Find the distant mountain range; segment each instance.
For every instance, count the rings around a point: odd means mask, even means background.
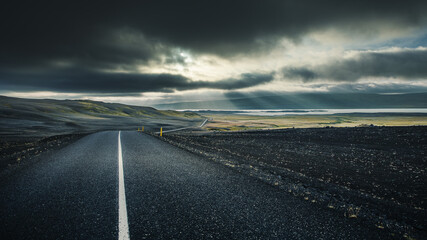
[[[156,108],[163,109],[221,109],[228,110],[251,109],[352,109],[375,108],[427,108],[427,93],[393,94],[372,94],[350,93],[303,93],[299,94],[273,95],[267,96],[243,97],[208,101],[186,102],[180,102],[154,105]]]
[[[186,126],[199,125],[201,116],[195,113],[190,113],[174,111],[163,111],[150,107],[131,106],[122,104],[83,100],[62,100],[40,99],[29,99],[15,98],[0,96],[0,134],[2,137],[11,136],[20,136],[24,137],[33,136],[46,136],[78,132],[83,133],[104,130],[135,129],[144,125],[146,129],[173,126],[182,127]]]

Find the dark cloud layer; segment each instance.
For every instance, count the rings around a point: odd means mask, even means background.
[[[246,75],[241,78],[216,83],[194,82],[181,76],[144,74],[140,75],[98,73],[108,69],[122,69],[131,70],[137,64],[145,64],[151,61],[161,62],[159,56],[166,56],[169,61],[182,62],[182,59],[172,56],[174,48],[182,48],[197,53],[211,53],[225,56],[251,52],[271,47],[277,38],[285,37],[298,41],[305,33],[332,27],[362,32],[369,27],[372,21],[393,25],[398,23],[399,27],[415,27],[425,25],[427,5],[427,1],[370,1],[366,0],[352,1],[316,1],[312,0],[282,1],[271,0],[261,1],[251,0],[231,1],[227,0],[209,1],[119,1],[10,1],[1,5],[0,12],[0,74],[0,85],[17,86],[28,88],[68,91],[159,91],[201,88],[237,89],[256,85],[258,81],[263,82],[269,81],[271,76]],[[309,69],[295,69],[287,73],[309,80],[318,76]],[[373,60],[383,56],[370,55]],[[60,70],[66,65],[70,70]]]
[[[323,88],[328,89],[328,92],[339,93],[370,93],[391,94],[414,93],[420,93],[427,92],[427,86],[423,85],[396,83],[372,83],[368,84],[354,83],[340,83],[342,84],[331,85],[321,84],[312,87]]]
[[[222,80],[213,82],[209,81],[193,81],[180,75],[162,74],[140,74],[118,73],[107,73],[83,71],[72,71],[69,70],[36,74],[10,74],[4,73],[0,74],[0,88],[4,90],[14,90],[18,89],[22,91],[44,90],[64,92],[110,93],[126,93],[149,92],[171,92],[177,90],[188,90],[205,88],[210,89],[216,89],[229,90],[240,89],[255,86],[272,81],[273,79],[273,74],[242,74],[239,78]]]
[[[353,58],[330,62],[322,65],[311,67],[299,67],[297,68],[287,67],[283,69],[283,74],[286,79],[299,79],[307,82],[319,79],[338,81],[356,81],[365,77],[397,77],[405,79],[423,79],[427,78],[427,50],[419,49],[420,50],[412,49],[395,52],[367,52],[359,54]]]
[[[3,4],[0,14],[2,36],[1,40],[2,63],[12,60],[24,61],[21,57],[40,58],[45,60],[67,58],[79,60],[117,62],[122,63],[136,58],[144,60],[156,54],[150,46],[143,46],[137,51],[130,51],[119,42],[114,42],[121,29],[132,29],[135,33],[142,34],[153,41],[157,41],[198,51],[218,53],[230,53],[245,50],[257,43],[265,43],[265,39],[281,36],[297,39],[304,33],[324,27],[343,25],[351,26],[352,29],[364,28],[362,21],[379,20],[410,26],[423,25],[427,6],[426,1],[364,1],[315,1],[311,0],[285,1],[268,0],[264,1],[247,0],[243,1],[230,1],[226,0],[212,1],[160,1],[111,2],[103,1],[11,1],[7,4]]]

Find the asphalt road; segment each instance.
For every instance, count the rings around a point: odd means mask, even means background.
[[[0,239],[111,239],[126,238],[128,229],[130,239],[386,239],[390,236],[374,226],[366,226],[357,219],[347,219],[333,210],[323,209],[307,201],[302,200],[274,187],[261,182],[254,178],[241,174],[230,168],[207,160],[172,146],[148,135],[135,132],[121,132],[121,144],[124,186],[125,204],[127,223],[121,222],[119,227],[119,207],[119,131],[110,131],[89,135],[60,150],[45,154],[37,163],[22,169],[0,183]]]

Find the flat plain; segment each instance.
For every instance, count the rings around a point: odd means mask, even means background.
[[[427,126],[386,127],[370,125],[361,127],[335,127],[232,131],[220,131],[165,134],[161,139],[186,150],[227,166],[241,173],[252,176],[268,184],[283,190],[294,196],[323,208],[332,209],[341,213],[343,217],[355,219],[400,236],[416,236],[416,239],[424,239],[427,235],[426,231],[427,227],[427,196],[425,192],[425,184],[427,180]]]
[[[427,125],[427,114],[407,113],[369,113],[356,113],[354,114],[339,114],[317,115],[297,115],[275,116],[258,116],[250,115],[228,114],[204,114],[207,118],[212,119],[206,126],[207,130],[229,131],[229,130],[234,131],[256,129],[296,128],[311,128],[334,127],[346,127],[367,126],[371,125],[380,126],[412,126]]]

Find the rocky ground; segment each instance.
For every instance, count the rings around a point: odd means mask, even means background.
[[[3,170],[12,169],[17,166],[21,165],[26,164],[32,159],[44,152],[61,148],[79,139],[88,134],[68,134],[66,135],[59,135],[48,137],[44,137],[24,138],[20,137],[8,138],[2,138],[0,141],[0,172],[4,173]]]
[[[344,217],[353,218],[357,221],[372,224],[394,235],[408,238],[427,239],[427,193],[426,189],[427,177],[427,127],[358,127],[356,128],[325,128],[291,129],[261,131],[198,133],[173,133],[165,134],[162,139],[177,146],[219,162],[246,174],[252,175],[289,193],[320,206],[341,211]]]

